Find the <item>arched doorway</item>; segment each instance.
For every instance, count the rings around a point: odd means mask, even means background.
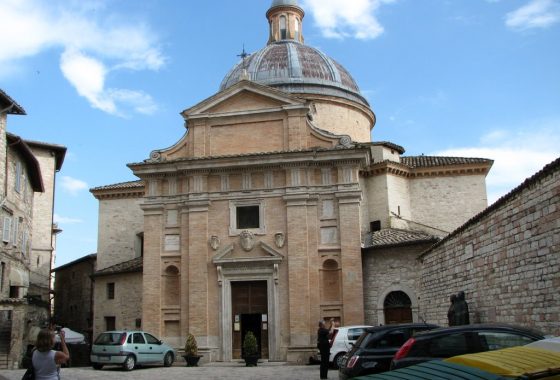
[[[385,297],[384,304],[384,315],[386,324],[407,323],[413,322],[412,309],[412,303],[410,299],[407,294],[402,291],[392,291]]]

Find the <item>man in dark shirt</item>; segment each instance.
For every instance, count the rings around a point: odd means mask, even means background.
[[[321,357],[320,372],[320,379],[327,379],[330,353],[330,345],[329,338],[334,324],[334,320],[335,319],[331,318],[329,327],[327,330],[324,320],[319,321],[319,326],[318,331],[317,346],[320,352]]]

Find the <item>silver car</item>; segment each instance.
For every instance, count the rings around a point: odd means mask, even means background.
[[[152,335],[142,331],[109,331],[101,333],[93,343],[91,351],[90,360],[94,369],[101,369],[105,365],[122,365],[125,370],[129,371],[133,369],[139,364],[162,364],[167,367],[172,365],[176,356],[174,349]]]

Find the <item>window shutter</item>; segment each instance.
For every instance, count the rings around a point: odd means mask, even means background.
[[[6,216],[5,218],[4,216],[3,233],[3,240],[4,242],[8,242],[10,241],[11,225],[11,217]]]
[[[13,237],[13,246],[17,246],[18,244],[19,223],[19,219],[16,217],[14,218]]]

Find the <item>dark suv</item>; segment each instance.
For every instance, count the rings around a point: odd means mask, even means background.
[[[400,349],[396,354],[391,364],[391,369],[401,368],[436,359],[443,359],[459,355],[475,353],[523,345],[545,338],[542,334],[536,331],[524,328],[503,324],[476,324],[436,329],[410,338]]]
[[[343,359],[339,371],[339,379],[348,379],[357,376],[381,372],[389,370],[390,364],[393,357],[400,347],[411,337],[417,333],[437,328],[437,325],[421,323],[414,323],[410,324],[401,324],[380,326],[367,328],[356,342],[353,347]]]

